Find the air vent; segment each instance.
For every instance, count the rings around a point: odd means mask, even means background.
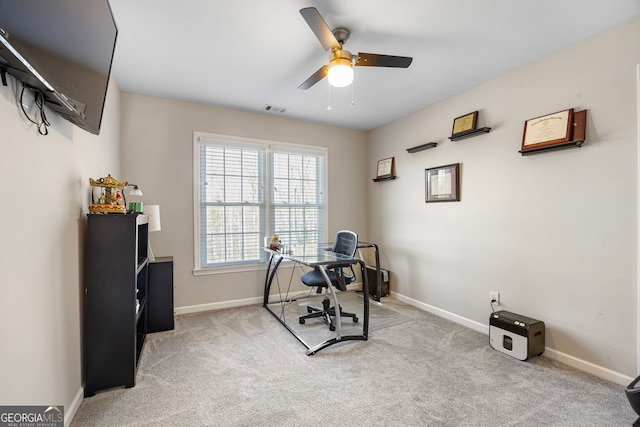
[[[268,112],[279,113],[284,113],[286,110],[286,108],[280,107],[273,105],[265,105],[264,110]]]

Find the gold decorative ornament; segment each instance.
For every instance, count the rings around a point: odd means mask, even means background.
[[[108,175],[108,176],[95,180],[91,178],[89,179],[92,190],[91,194],[92,198],[92,203],[89,207],[89,213],[126,213],[125,198],[124,200],[123,189],[129,184],[125,181],[121,182]]]

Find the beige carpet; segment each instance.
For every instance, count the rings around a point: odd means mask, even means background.
[[[150,335],[142,356],[135,388],[105,391],[83,401],[71,426],[297,426],[301,425],[398,426],[630,426],[637,417],[626,400],[624,388],[542,357],[523,362],[491,349],[485,335],[403,304],[386,297],[381,305],[372,304],[370,341],[351,341],[332,346],[312,356],[306,356],[304,347],[270,314],[259,305],[180,316],[176,317],[176,330]]]

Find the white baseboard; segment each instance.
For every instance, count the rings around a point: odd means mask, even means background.
[[[628,376],[581,359],[548,347],[546,347],[543,356],[562,363],[601,378],[615,383],[622,386],[626,386],[632,382],[634,378]]]
[[[581,359],[548,347],[546,347],[543,356],[596,376],[623,386],[627,385],[633,381],[633,378]],[[396,292],[391,292],[391,295],[398,300],[443,318],[447,319],[485,334],[489,334],[489,325],[477,322],[410,298]]]
[[[187,306],[177,307],[174,310],[176,315],[223,309],[250,305],[261,304],[263,303],[263,296],[234,300],[203,304]],[[310,295],[308,289],[307,291],[289,292],[289,298],[293,299]]]
[[[211,303],[194,305],[189,306],[175,307],[174,311],[176,315],[193,313],[230,308],[251,305],[259,304],[264,300],[261,296],[252,298]]]
[[[250,305],[261,304],[263,303],[263,296],[250,298],[211,303],[188,306],[175,307],[174,312],[176,315],[223,309]],[[303,290],[289,293],[289,298],[294,299],[309,296],[310,292],[309,290]],[[354,282],[347,288],[351,291],[362,291],[362,284],[359,282]]]
[[[83,400],[84,392],[83,386],[80,388],[73,400],[70,406],[65,408],[64,421],[64,426],[69,427]]]
[[[396,299],[423,310],[438,316],[452,321],[488,335],[489,331],[489,326],[463,317],[413,299],[393,291],[389,294]]]

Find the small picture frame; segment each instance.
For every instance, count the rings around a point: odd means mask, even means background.
[[[571,141],[574,109],[568,109],[543,116],[538,117],[525,121],[524,126],[522,146],[522,150],[565,143]]]
[[[459,180],[459,163],[425,169],[425,203],[435,202],[460,201]]]
[[[377,179],[390,177],[394,176],[394,157],[390,157],[378,161],[377,168]]]
[[[477,125],[478,115],[478,111],[474,111],[474,112],[455,118],[453,122],[452,133],[451,137],[455,137],[476,129]]]

